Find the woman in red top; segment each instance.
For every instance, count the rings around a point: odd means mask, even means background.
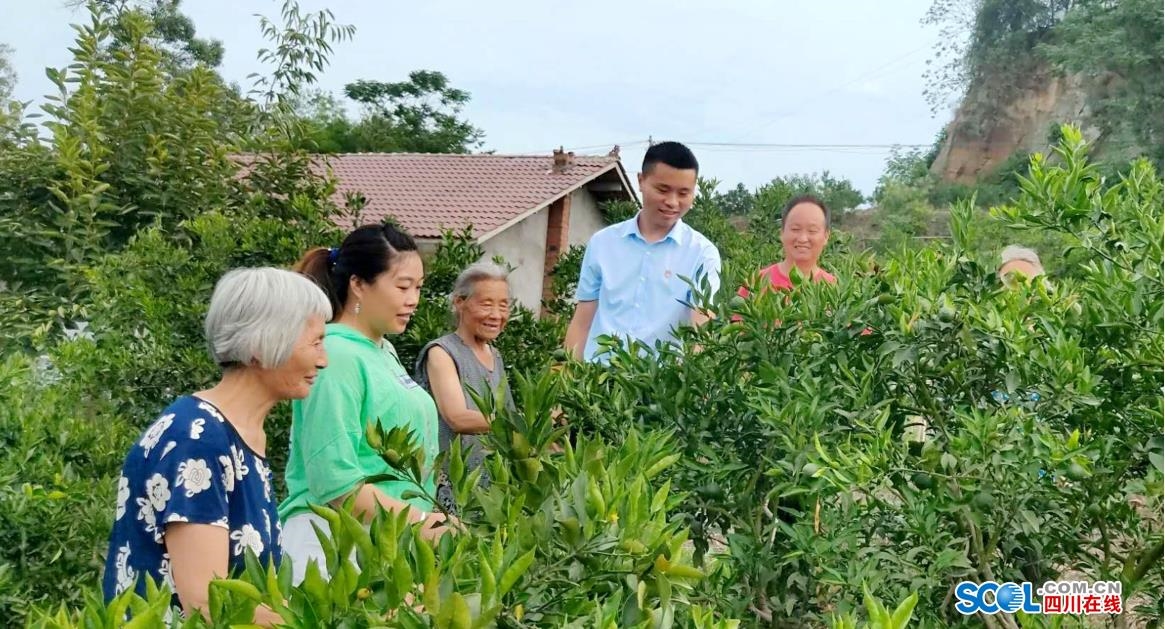
[[[812,195],[803,195],[792,198],[783,208],[781,237],[785,259],[760,271],[761,278],[766,278],[774,289],[792,289],[790,274],[795,266],[802,276],[817,281],[836,282],[836,278],[818,266],[819,259],[828,241],[831,224],[830,212],[822,200]],[[748,297],[750,293],[747,287],[741,287],[737,293],[742,297]]]

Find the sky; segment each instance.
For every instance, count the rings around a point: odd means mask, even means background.
[[[330,8],[338,23],[356,25],[354,39],[338,44],[316,87],[340,95],[345,84],[359,79],[401,81],[415,69],[442,71],[454,86],[472,94],[463,116],[486,133],[484,149],[501,153],[548,154],[559,145],[580,154],[604,154],[619,143],[624,164],[634,179],[649,139],[689,142],[701,165],[701,175],[721,181],[722,191],[739,183],[754,189],[778,176],[822,172],[850,179],[862,192],[872,193],[892,145],[930,145],[951,112],[932,114],[923,96],[923,73],[938,35],[920,22],[932,0],[702,0],[591,0],[583,4],[541,0],[394,2],[379,0],[299,0],[304,12]],[[52,89],[43,69],[68,65],[73,34],[70,24],[87,20],[84,10],[68,7],[66,0],[0,0],[0,42],[12,46],[17,98],[39,102]],[[184,0],[181,9],[195,21],[197,36],[222,40],[226,50],[220,73],[247,88],[251,73],[268,71],[256,58],[264,44],[256,13],[278,20],[281,3],[274,0]]]

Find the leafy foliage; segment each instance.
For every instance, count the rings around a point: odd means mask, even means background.
[[[779,219],[781,209],[789,199],[802,194],[812,194],[821,198],[835,216],[839,216],[863,203],[866,197],[847,180],[835,178],[827,171],[819,174],[797,175],[775,178],[754,192],[750,192],[741,184],[725,193],[716,193],[713,202],[721,211],[729,215],[740,215],[757,216],[763,219]]]
[[[1160,386],[1163,306],[1161,181],[1151,165],[1139,161],[1114,180],[1089,161],[1078,131],[1065,127],[1055,154],[1022,164],[1013,195],[985,216],[966,201],[952,208],[951,241],[881,255],[855,254],[841,231],[831,241],[824,264],[843,280],[836,285],[800,283],[791,294],[727,298],[760,267],[782,257],[774,212],[804,184],[846,191],[830,177],[782,178],[754,194],[748,231],[719,207],[715,180],[702,180],[688,221],[720,246],[726,273],[711,325],[682,332],[693,351],[658,348],[651,357],[621,348],[609,369],[574,362],[545,368],[560,343],[567,300],[554,300],[545,319],[519,310],[498,344],[510,364],[519,410],[492,409],[487,489],[454,449],[449,469],[467,530],[432,547],[399,518],[382,513],[367,531],[342,511],[320,509],[333,533],[327,583],[310,567],[305,584],[293,589],[288,565],[275,572],[253,562],[244,577],[212,586],[212,622],[193,618],[188,626],[246,624],[256,604],[268,604],[292,626],[694,626],[841,626],[952,626],[969,623],[950,609],[949,590],[958,579],[1041,580],[1069,569],[1121,583],[1139,621],[1160,622],[1162,465]],[[352,31],[287,3],[280,24],[265,22],[274,70],[249,101],[220,87],[206,69],[168,70],[147,14],[127,13],[115,49],[111,14],[96,5],[50,111],[51,139],[41,141],[15,124],[0,157],[0,236],[16,255],[0,265],[10,289],[1,293],[6,357],[0,369],[0,515],[0,615],[48,627],[119,626],[127,608],[144,624],[160,625],[168,593],[127,594],[108,606],[95,594],[121,456],[144,422],[175,395],[202,387],[216,375],[203,350],[200,323],[213,281],[231,266],[286,265],[311,246],[338,242],[328,182],[308,170],[294,110],[334,42]],[[399,344],[403,357],[450,328],[447,296],[456,273],[483,253],[465,234],[449,234],[428,262],[424,306]],[[1042,281],[1004,288],[994,276],[994,251],[1006,232],[1058,239],[1059,273]],[[368,437],[404,477],[412,476],[409,435],[374,432]],[[924,198],[895,178],[881,192],[910,219]],[[267,424],[277,478],[288,419],[285,406]],[[568,292],[580,252],[563,255],[556,284]],[[606,207],[609,216],[628,216],[633,206]],[[918,172],[906,162],[900,176],[909,182]],[[250,151],[242,169],[230,155]]]
[[[728,629],[737,626],[688,601],[694,583],[704,576],[685,559],[683,524],[667,517],[677,500],[657,478],[677,460],[664,436],[631,434],[616,448],[583,438],[568,443],[550,415],[556,390],[550,375],[536,381],[519,378],[524,408],[516,415],[498,408],[489,437],[497,455],[487,463],[493,480],[487,490],[476,484],[481,471],[467,472],[459,449],[453,450],[449,476],[463,507],[464,532],[432,547],[407,520],[407,514],[392,515],[381,510],[367,530],[346,511],[317,506],[316,513],[328,521],[331,537],[323,542],[330,582],[323,579],[314,563],[308,566],[303,584],[292,588],[290,564],[266,568],[251,558],[243,578],[213,583],[209,623],[197,616],[183,626],[198,627],[248,621],[257,604],[266,604],[282,616],[286,627],[354,626],[415,627],[527,626],[604,627],[686,626],[711,629]],[[61,628],[108,623],[128,608],[141,620],[159,623],[169,593],[160,590],[143,599],[131,591],[106,606],[95,600],[77,615],[65,609],[38,617],[32,626]],[[370,428],[369,440],[401,476],[419,483],[419,456],[407,433]],[[551,454],[554,442],[562,444],[562,454]]]
[[[307,129],[302,146],[307,149],[325,153],[348,152],[387,152],[466,153],[482,146],[484,132],[461,118],[461,111],[471,98],[468,92],[452,87],[444,74],[435,71],[419,70],[410,73],[407,81],[387,82],[360,80],[345,86],[344,92],[349,99],[361,106],[362,114],[357,120],[351,120],[333,96],[319,92],[301,102],[300,111]]]
[[[16,626],[34,607],[52,605],[80,606],[103,566],[104,541],[109,535],[117,474],[132,427],[117,417],[107,399],[90,395],[66,381],[56,381],[45,365],[21,356],[9,356],[0,365],[0,443],[5,453],[0,469],[0,615]]]
[[[1144,155],[1161,167],[1163,86],[1162,73],[1162,36],[1165,13],[1158,4],[1144,0],[934,0],[923,22],[941,27],[941,34],[927,72],[928,87],[925,94],[936,112],[953,98],[961,98],[975,84],[977,117],[991,119],[1013,90],[1030,76],[1042,76],[1047,66],[1062,74],[1078,74],[1089,77],[1089,121],[1105,132],[1103,146],[1118,162]]]
[[[1123,0],[1119,2],[1085,0],[1074,5],[1057,28],[1054,36],[1040,45],[1040,53],[1063,71],[1097,76],[1108,75],[1115,80],[1110,90],[1094,102],[1100,126],[1113,137],[1108,144],[1117,144],[1118,154],[1125,154],[1129,145],[1140,147],[1157,166],[1161,166],[1163,113],[1162,34],[1165,29],[1165,11],[1157,3],[1144,0]]]
[[[844,284],[801,284],[793,301],[770,295],[721,303],[716,322],[687,336],[702,351],[683,354],[662,346],[654,359],[640,359],[632,348],[617,351],[610,370],[574,363],[564,372],[563,407],[577,430],[613,438],[629,429],[674,431],[681,457],[671,481],[692,494],[679,508],[689,520],[699,559],[716,567],[701,594],[729,614],[768,627],[850,612],[864,582],[878,598],[900,600],[917,592],[922,623],[946,626],[961,622],[949,605],[949,589],[958,579],[1042,581],[1073,565],[1095,579],[1121,579],[1129,596],[1160,600],[1159,578],[1144,561],[1161,553],[1161,521],[1155,514],[1161,499],[1159,372],[1162,315],[1160,180],[1145,162],[1116,184],[1107,184],[1085,159],[1078,132],[1067,129],[1056,167],[1037,155],[1017,201],[994,212],[1008,228],[1056,230],[1089,255],[1053,282],[1005,290],[994,277],[994,261],[969,246],[978,228],[971,204],[961,204],[952,217],[953,244],[898,252],[870,276],[859,259],[834,259]],[[921,441],[907,427],[924,425]]]
[[[0,44],[0,101],[6,102],[11,98],[12,92],[17,80],[17,76],[11,64],[10,58],[13,52],[12,48],[5,44]]]
[[[926,75],[928,86],[924,94],[935,112],[947,105],[952,97],[961,98],[973,83],[995,91],[987,100],[1003,95],[1006,89],[1032,68],[1036,58],[1032,53],[1039,42],[1045,38],[1074,3],[1069,0],[933,0],[922,23],[940,27],[940,37],[935,46],[935,56],[928,64]],[[989,75],[993,78],[989,83],[982,80]]]
[[[934,209],[925,198],[925,193],[922,189],[896,184],[892,184],[881,190],[878,211],[881,220],[878,240],[875,246],[876,250],[885,252],[913,246],[914,239],[925,234],[935,213]]]
[[[179,394],[207,386],[216,373],[207,359],[201,326],[207,296],[218,276],[234,266],[287,265],[311,245],[335,240],[329,182],[310,175],[303,155],[277,150],[249,161],[245,178],[232,157],[243,145],[277,147],[267,132],[246,133],[275,119],[226,89],[201,65],[179,73],[163,62],[151,22],[140,10],[116,14],[102,4],[91,5],[92,21],[78,29],[74,63],[66,70],[48,72],[62,91],[48,106],[50,139],[43,141],[22,126],[10,150],[0,151],[0,238],[19,255],[7,256],[0,270],[8,288],[0,295],[7,371],[0,392],[6,402],[0,430],[12,454],[2,463],[5,549],[0,558],[1,614],[18,622],[38,604],[79,603],[87,586],[97,583],[109,524],[109,503],[125,450],[148,418]],[[287,417],[276,413],[272,434],[283,443]]]
[[[123,18],[133,20],[144,17],[154,25],[149,39],[162,55],[165,62],[171,71],[179,71],[199,65],[209,68],[220,67],[225,50],[221,41],[197,37],[194,22],[180,10],[181,0],[108,0],[102,3],[114,14],[113,29],[116,33],[121,34],[120,22]],[[110,50],[117,50],[122,38],[115,34]],[[87,4],[84,0],[77,0],[69,3],[81,8]],[[125,34],[133,33],[131,29],[126,29]]]

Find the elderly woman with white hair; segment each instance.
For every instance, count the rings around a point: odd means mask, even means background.
[[[265,419],[279,401],[304,398],[327,363],[323,342],[325,323],[332,315],[329,299],[312,281],[296,273],[271,267],[233,270],[222,277],[213,292],[204,325],[212,359],[223,370],[221,379],[213,387],[178,398],[148,427],[128,452],[119,481],[115,516],[102,586],[106,602],[132,588],[144,596],[147,590],[144,577],[169,586],[172,593],[170,614],[207,613],[211,580],[236,576],[244,569],[246,552],[253,552],[263,564],[280,561],[280,528],[266,451]],[[281,620],[270,608],[257,608],[254,622],[268,626]]]
[[[507,270],[492,262],[478,262],[468,267],[459,274],[451,294],[452,308],[457,324],[456,330],[425,345],[419,354],[415,372],[417,381],[428,390],[436,401],[440,418],[439,446],[442,451],[449,450],[454,439],[460,439],[464,453],[468,451],[467,468],[471,470],[480,466],[486,454],[480,435],[490,430],[489,419],[481,412],[470,392],[475,391],[481,396],[502,395],[502,402],[512,411],[514,404],[507,380],[503,358],[492,344],[506,327],[511,311],[511,301]],[[457,508],[447,476],[443,471],[438,481],[438,499],[444,508],[455,513]],[[481,483],[488,484],[488,475],[483,474]]]
[[[1006,247],[1000,253],[1000,263],[997,273],[1001,280],[1014,273],[1021,275],[1026,278],[1031,278],[1044,275],[1044,269],[1037,253],[1029,248],[1013,244]]]

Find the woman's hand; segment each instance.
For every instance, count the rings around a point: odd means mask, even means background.
[[[432,543],[437,543],[447,533],[455,534],[464,532],[464,527],[456,517],[438,512],[434,512],[427,515],[421,524],[420,530],[422,538]]]
[[[254,624],[264,627],[277,627],[285,622],[283,618],[269,607],[265,605],[260,605],[255,609],[254,618]]]

